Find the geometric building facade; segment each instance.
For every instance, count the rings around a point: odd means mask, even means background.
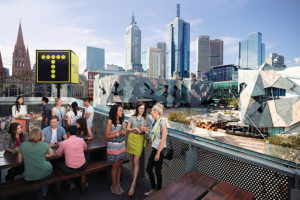
[[[162,79],[143,77],[139,77],[132,75],[113,75],[100,78],[96,75],[94,91],[94,104],[104,105],[118,103],[135,103],[139,101],[147,101],[158,102],[170,107],[176,107],[180,105],[185,105],[193,107],[200,106],[203,102],[203,101],[211,99],[212,87],[212,83],[210,82],[193,79],[178,80]]]
[[[243,123],[248,125],[255,126],[259,128],[268,128],[269,135],[281,133],[292,133],[300,131],[300,86],[300,67],[294,67],[279,71],[247,70],[239,70],[239,78],[240,102],[240,118]]]

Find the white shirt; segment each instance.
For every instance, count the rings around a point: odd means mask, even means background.
[[[92,128],[93,124],[94,112],[94,110],[92,106],[88,106],[90,107],[85,108],[85,115],[86,117],[87,113],[90,113],[90,115],[88,119],[86,119],[87,125],[89,128]]]
[[[19,116],[17,115],[26,115],[27,113],[27,106],[25,105],[21,105],[18,113],[18,110],[17,112],[16,106],[15,104],[12,108],[12,116],[15,118]]]
[[[51,129],[52,133],[51,143],[53,144],[57,142],[57,128],[55,129]]]

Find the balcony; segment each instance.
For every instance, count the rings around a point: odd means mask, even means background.
[[[188,172],[195,169],[216,179],[225,181],[250,192],[254,194],[256,199],[296,199],[297,192],[299,192],[300,186],[299,178],[300,172],[299,158],[300,154],[298,150],[265,144],[259,148],[252,148],[242,147],[232,139],[227,140],[211,131],[199,131],[198,128],[172,122],[168,122],[168,133],[167,144],[170,145],[170,139],[174,150],[174,157],[172,161],[165,160],[162,171],[163,177],[163,187],[178,179]],[[63,192],[63,199],[80,199],[116,199],[128,199],[127,193],[121,197],[111,195],[109,188],[109,178],[105,176],[105,173],[100,173],[95,176],[88,176],[89,188],[87,193],[79,195],[78,191],[70,191],[66,188]],[[141,160],[139,184],[137,184],[135,199],[144,199],[143,193],[150,187],[149,182],[149,178],[145,170],[150,153],[151,147],[148,146],[144,151]],[[95,112],[93,132],[96,137],[104,137],[104,129],[108,115],[108,107],[94,107]],[[1,116],[9,115],[11,110],[9,106],[12,106],[15,100],[14,98],[0,99],[0,104]],[[41,98],[26,98],[24,103],[28,105],[28,112],[38,112]],[[131,179],[129,168],[129,164],[123,164],[122,186],[128,191]],[[70,103],[76,100],[82,107],[82,101],[71,98],[62,98],[64,103]],[[125,112],[127,120],[130,114]],[[53,99],[51,99],[51,104],[53,104]],[[30,199],[29,193],[27,198]]]

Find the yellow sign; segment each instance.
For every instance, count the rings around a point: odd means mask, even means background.
[[[69,50],[36,50],[36,77],[37,83],[78,83],[79,77],[79,60],[77,55],[73,51]]]

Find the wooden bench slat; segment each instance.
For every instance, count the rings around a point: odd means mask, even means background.
[[[173,197],[173,192],[178,190],[181,185],[182,187],[182,183],[187,182],[185,181],[190,181],[190,179],[196,178],[195,174],[198,172],[195,170],[193,170],[182,177],[182,178],[171,183],[165,187],[146,198],[148,200],[156,200],[171,198],[172,195]]]
[[[222,181],[216,185],[212,190],[212,191],[207,194],[203,199],[204,200],[247,200],[252,200],[254,199],[254,195],[251,193],[247,191],[228,183]]]
[[[240,188],[237,188],[230,196],[228,200],[253,200],[255,199],[254,194],[251,193],[247,191]]]
[[[231,194],[235,191],[236,187],[228,183],[222,181],[216,185],[212,190],[212,191],[207,194],[203,199],[204,200],[221,200],[228,199]]]
[[[217,181],[217,180],[201,173],[198,171],[194,170],[181,177],[180,179],[173,182],[161,190],[156,192],[147,198],[148,200],[153,199],[157,200],[168,199],[185,199],[183,200],[190,199],[195,199],[202,195],[205,195],[209,188],[213,187],[213,186]]]
[[[177,193],[176,195],[171,198],[173,199],[178,199],[183,200],[190,199],[192,200],[200,198],[207,194],[208,190],[212,188],[217,182],[217,180],[216,179],[203,174],[200,176],[198,176],[198,177],[195,181],[190,184],[186,185],[186,187],[182,191]]]

